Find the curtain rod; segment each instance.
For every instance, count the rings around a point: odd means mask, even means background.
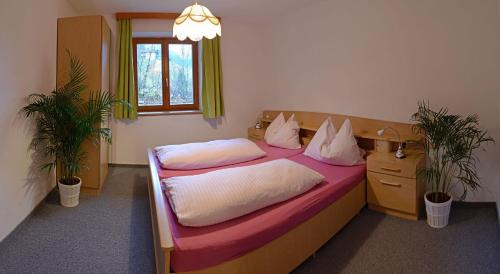
[[[174,20],[181,14],[179,13],[163,13],[143,12],[119,12],[114,15],[117,20],[122,19],[161,19]],[[218,17],[216,17],[220,20],[222,18]]]
[[[115,14],[115,18],[118,19],[169,19],[173,20],[177,18],[180,14],[178,13],[162,13],[142,12],[119,12]]]

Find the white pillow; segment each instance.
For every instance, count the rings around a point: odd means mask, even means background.
[[[235,218],[274,204],[290,199],[307,191],[322,181],[324,177],[319,173],[305,166],[287,159],[280,159],[255,165],[223,169],[199,175],[173,177],[163,180],[170,203],[180,223],[185,226],[197,227],[211,225]]]
[[[280,130],[280,128],[284,126],[286,122],[285,123],[285,119],[283,113],[281,112],[272,122],[267,128],[265,132],[264,140],[267,142],[273,136]]]
[[[299,149],[301,148],[299,135],[300,127],[295,119],[295,115],[293,114],[284,125],[283,124],[276,133],[269,136],[266,141],[268,145],[289,149]]]
[[[310,143],[308,147],[309,151],[308,154],[304,153],[306,155],[319,161],[333,165],[348,166],[358,165],[364,163],[363,156],[363,151],[357,146],[357,142],[352,132],[352,125],[349,119],[346,119],[340,129],[331,141],[327,140],[328,132],[327,132],[329,126],[334,127],[331,122],[325,121],[313,138],[313,141],[318,134],[318,140]],[[326,122],[328,126],[323,126]],[[319,150],[320,154],[316,154]]]
[[[162,167],[166,169],[188,170],[195,169],[199,169],[222,166],[244,162],[256,159],[264,156],[267,154],[253,142],[243,138],[237,138],[226,140],[218,140],[200,143],[193,143],[163,146],[155,148],[157,155]]]
[[[322,124],[315,134],[311,141],[303,154],[312,158],[320,161],[322,160],[321,153],[321,147],[328,145],[332,142],[336,135],[336,131],[332,121],[329,116]]]

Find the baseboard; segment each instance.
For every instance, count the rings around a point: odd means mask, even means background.
[[[148,167],[148,165],[146,164],[125,164],[113,163],[109,163],[108,166],[111,167]]]
[[[497,212],[499,224],[500,227],[500,198],[496,203]]]
[[[500,200],[496,201],[498,202],[473,202],[455,201],[454,200],[453,205],[468,207],[479,208],[492,208],[496,209],[497,215],[497,219],[499,223],[499,228],[500,226]]]
[[[99,189],[91,188],[82,187],[80,191],[81,194],[83,194],[91,196],[99,196],[101,192],[102,188]]]
[[[56,185],[54,185],[45,195],[31,210],[13,229],[2,239],[0,239],[0,243],[4,241],[7,238],[23,223],[30,217],[32,216],[34,212],[42,203],[46,202],[50,194],[56,189]]]
[[[476,202],[458,201],[453,201],[453,205],[470,207],[479,208],[496,208],[498,204],[499,203],[491,202]]]

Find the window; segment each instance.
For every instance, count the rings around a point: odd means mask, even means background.
[[[139,113],[140,112],[175,111],[176,110],[199,110],[198,70],[198,48],[196,42],[184,41],[180,41],[174,38],[133,38],[134,55],[135,81]]]

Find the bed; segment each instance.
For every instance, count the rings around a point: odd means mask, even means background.
[[[321,163],[302,154],[303,150],[287,150],[268,146],[263,142],[257,142],[258,146],[268,154],[264,157],[256,160],[229,166],[196,170],[166,170],[161,168],[153,150],[148,151],[150,170],[149,190],[157,270],[157,273],[286,273],[292,271],[325,243],[357,214],[366,205],[366,175],[365,166],[341,167]],[[320,173],[325,177],[324,181],[307,192],[284,202],[273,205],[235,219],[205,227],[186,227],[179,224],[162,189],[161,179],[177,176],[200,174],[223,168],[251,165],[282,158],[286,158],[306,166]]]

